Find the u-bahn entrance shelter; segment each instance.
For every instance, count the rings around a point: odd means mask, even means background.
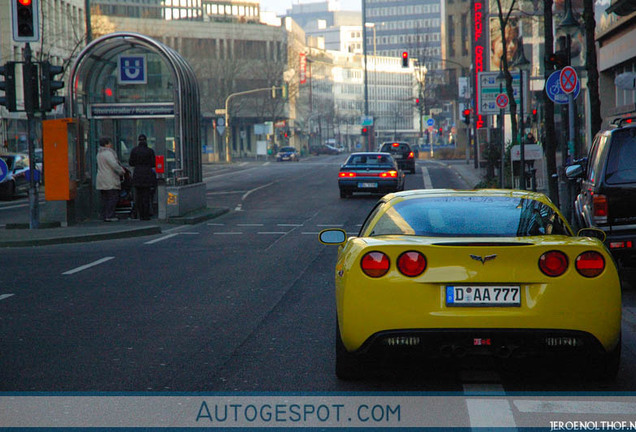
[[[68,145],[68,167],[58,160],[53,166],[46,160],[46,201],[67,201],[56,208],[67,219],[79,220],[99,217],[100,195],[95,188],[97,150],[100,137],[110,137],[120,161],[125,166],[140,134],[145,134],[157,157],[156,171],[159,180],[157,198],[158,217],[163,220],[205,207],[205,185],[202,181],[199,90],[196,78],[189,64],[174,50],[159,42],[141,34],[120,32],[107,35],[93,41],[79,54],[71,70],[68,87],[69,119],[44,121],[44,157],[53,160],[65,135]],[[67,171],[68,184],[57,185],[54,179],[59,177],[55,170]]]

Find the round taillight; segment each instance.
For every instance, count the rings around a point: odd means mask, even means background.
[[[599,275],[604,271],[605,265],[605,260],[601,254],[597,252],[593,251],[589,251],[582,253],[576,258],[575,263],[576,270],[584,277],[595,277]]]
[[[427,264],[425,256],[419,252],[415,251],[407,251],[400,255],[397,261],[397,266],[399,271],[406,276],[410,277],[414,277],[418,276],[424,272],[426,268]]]
[[[568,261],[567,257],[563,252],[557,251],[550,251],[545,253],[540,257],[539,262],[539,266],[542,272],[548,276],[552,277],[556,277],[562,275],[567,270],[568,266]]]
[[[368,276],[376,278],[385,275],[388,271],[390,266],[390,262],[388,257],[384,253],[376,251],[365,254],[362,258],[361,263],[362,271]]]

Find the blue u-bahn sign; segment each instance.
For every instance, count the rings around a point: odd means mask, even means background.
[[[118,59],[118,84],[146,84],[147,80],[146,75],[146,59],[145,55],[120,55]]]

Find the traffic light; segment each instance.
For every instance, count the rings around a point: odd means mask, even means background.
[[[23,91],[24,99],[24,111],[27,113],[33,113],[39,109],[40,102],[39,99],[39,92],[40,90],[38,86],[39,81],[38,74],[38,64],[29,62],[23,64],[22,72],[24,87],[23,85],[24,93]]]
[[[407,51],[403,51],[405,52],[402,52],[402,67],[404,68],[408,68],[409,66],[409,56]]]
[[[39,40],[39,0],[10,0],[12,8],[13,38],[15,42],[35,42]]]
[[[441,127],[439,127],[438,132],[439,135],[442,135],[443,133],[443,128]]]
[[[4,80],[0,82],[0,90],[4,92],[4,96],[0,96],[0,104],[6,107],[11,112],[16,112],[15,73],[15,62],[8,62],[1,66],[0,67],[0,75],[3,75]]]
[[[538,119],[538,115],[537,108],[533,108],[532,111],[532,122],[536,123]]]
[[[420,104],[420,98],[416,98],[415,101],[415,106],[418,106],[419,108]]]
[[[367,126],[363,126],[361,130],[361,135],[366,136],[368,135],[368,128]]]
[[[567,66],[569,62],[568,55],[566,50],[559,50],[548,56],[546,60],[547,65],[553,68],[557,69],[561,69],[566,66]]]
[[[285,83],[280,86],[272,86],[272,98],[276,98],[281,97],[279,98],[287,99],[288,97],[288,85],[289,84]]]
[[[471,124],[470,123],[470,118],[471,110],[469,109],[464,109],[463,112],[463,122],[467,125]]]
[[[52,65],[47,61],[41,63],[41,94],[40,111],[45,112],[50,111],[58,105],[64,103],[64,97],[56,95],[56,92],[64,87],[64,82],[55,79],[55,76],[63,73],[63,67]]]

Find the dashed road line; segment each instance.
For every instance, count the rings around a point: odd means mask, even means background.
[[[116,258],[111,256],[112,257],[106,257],[85,265],[72,269],[61,274],[65,275],[69,275],[77,273],[87,269],[101,264]]]
[[[289,232],[257,232],[257,234],[262,235],[284,235],[288,233]]]
[[[508,400],[488,398],[486,399],[476,399],[468,398],[466,402],[469,418],[471,428],[493,428],[497,427],[516,428],[516,424],[511,406]]]
[[[148,245],[157,243],[179,235],[179,233],[173,233],[150,241],[143,243]]]
[[[214,235],[241,235],[244,233],[242,232],[215,232]]]
[[[426,167],[422,166],[421,168],[422,172],[422,176],[424,185],[424,189],[431,189],[432,187],[432,183],[428,169]]]
[[[261,223],[246,223],[244,224],[237,224],[237,226],[242,227],[261,227],[265,225]],[[221,223],[220,225],[222,225]]]
[[[4,294],[0,295],[0,301],[8,298],[12,296],[14,296],[14,294],[10,293],[12,294]]]

